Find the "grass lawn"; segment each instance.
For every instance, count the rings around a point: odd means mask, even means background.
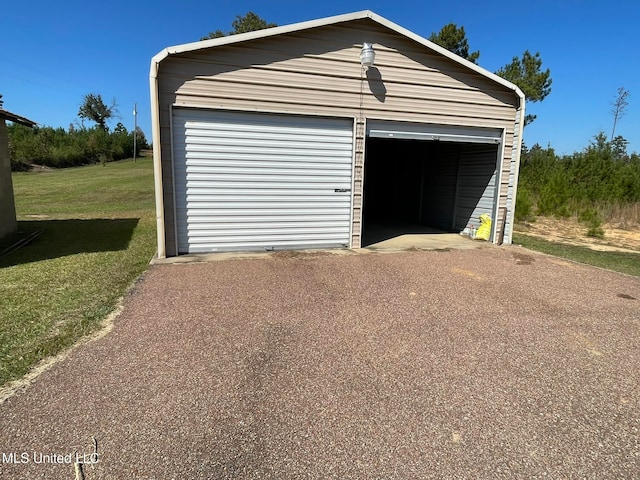
[[[546,241],[535,237],[524,234],[513,234],[513,243],[529,249],[538,251],[582,263],[636,276],[640,276],[640,253],[634,253],[607,251],[596,251],[589,248]]]
[[[40,235],[31,243],[0,259],[0,385],[24,375],[39,360],[58,353],[75,343],[79,338],[97,329],[102,319],[113,310],[127,289],[145,270],[156,249],[152,158],[146,156],[135,163],[131,160],[37,173],[14,173],[13,178],[19,230],[25,234],[41,230]]]

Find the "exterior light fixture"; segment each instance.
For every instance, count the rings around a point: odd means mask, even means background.
[[[364,43],[360,55],[360,60],[363,67],[371,67],[374,65],[375,57],[375,52],[372,44],[368,43]]]

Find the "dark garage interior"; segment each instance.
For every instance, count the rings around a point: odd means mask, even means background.
[[[479,208],[493,216],[493,199],[495,195],[495,172],[498,145],[387,138],[367,138],[365,158],[364,179],[362,247],[404,234],[430,234],[459,232],[475,220],[474,211],[478,214]]]

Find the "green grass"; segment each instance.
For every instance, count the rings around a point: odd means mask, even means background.
[[[115,308],[119,299],[146,268],[155,251],[155,226],[152,159],[148,156],[134,163],[130,160],[112,163],[35,173],[14,173],[13,178],[19,229],[24,234],[38,230],[42,232],[32,243],[0,259],[0,385],[22,376],[41,359],[59,353],[99,327],[101,320]]]
[[[513,238],[513,243],[517,244],[529,249],[534,250],[586,264],[611,270],[618,272],[636,276],[640,276],[640,253],[633,253],[609,251],[596,251],[589,248],[546,241],[535,237],[514,233]]]

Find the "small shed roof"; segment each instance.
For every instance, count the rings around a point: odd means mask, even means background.
[[[518,86],[426,39],[394,23],[369,10],[365,10],[357,12],[329,17],[287,25],[227,36],[214,39],[199,41],[165,48],[152,58],[150,78],[157,78],[159,64],[166,58],[172,55],[196,51],[219,46],[226,45],[278,35],[345,22],[359,20],[368,18],[377,23],[415,41],[420,44],[511,90],[519,97],[523,106],[525,98],[524,94]]]
[[[37,123],[33,121],[21,116],[5,110],[0,108],[0,119],[6,120],[26,126],[31,128],[36,127]]]

